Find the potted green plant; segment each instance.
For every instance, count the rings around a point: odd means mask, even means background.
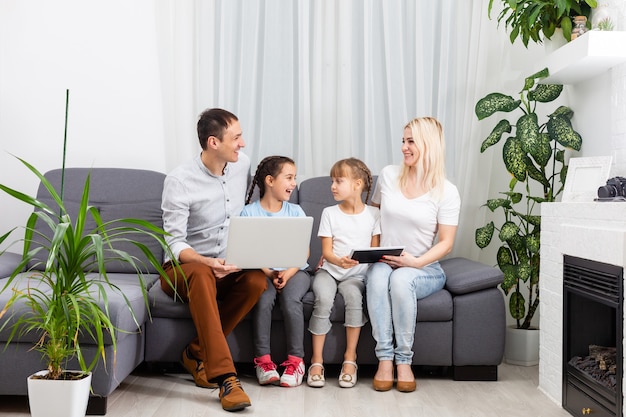
[[[475,242],[481,249],[487,247],[496,233],[498,239],[497,264],[504,274],[504,280],[501,287],[505,294],[510,294],[509,311],[518,329],[529,329],[540,300],[539,293],[539,274],[541,218],[538,212],[539,205],[544,202],[554,202],[563,190],[567,171],[565,149],[580,150],[583,138],[572,128],[571,121],[574,112],[566,106],[560,106],[546,116],[547,120],[541,122],[537,112],[540,105],[554,101],[561,95],[563,85],[537,84],[538,80],[547,76],[549,71],[545,69],[526,78],[518,99],[502,93],[494,92],[480,99],[475,106],[475,113],[480,121],[496,113],[511,113],[511,119],[502,118],[481,145],[481,153],[506,137],[502,150],[502,158],[507,174],[512,176],[508,190],[500,193],[501,197],[488,200],[485,205],[492,213],[497,211],[504,216],[498,226],[492,220],[475,231]]]
[[[502,0],[503,8],[497,18],[498,24],[504,22],[505,29],[510,31],[509,38],[512,44],[519,36],[526,47],[531,40],[536,43],[541,43],[544,38],[551,39],[557,29],[562,29],[562,35],[566,41],[570,41],[572,29],[572,17],[577,16],[586,16],[588,28],[591,9],[597,7],[597,0]],[[494,0],[490,0],[488,7],[488,16],[491,17],[491,12]]]
[[[57,410],[55,405],[48,403],[39,408],[31,395],[31,378],[57,381],[86,380],[86,386],[78,401],[57,398],[63,404],[70,406],[72,411],[84,416],[89,395],[91,372],[99,360],[108,360],[104,356],[105,338],[109,338],[115,352],[116,332],[108,307],[107,294],[122,291],[107,277],[106,264],[111,261],[121,262],[131,265],[137,273],[138,279],[143,279],[144,262],[148,263],[164,276],[161,263],[137,237],[146,236],[156,241],[165,251],[169,250],[164,238],[165,232],[149,222],[139,219],[127,218],[104,222],[96,208],[89,204],[90,180],[88,176],[84,184],[80,206],[76,217],[71,217],[63,201],[63,185],[60,192],[53,187],[43,174],[27,162],[18,158],[41,182],[55,203],[54,208],[32,196],[0,184],[0,189],[20,201],[35,208],[24,228],[24,236],[13,243],[23,243],[21,260],[0,291],[12,291],[8,303],[0,308],[0,330],[8,329],[10,333],[8,343],[14,338],[29,332],[35,332],[40,339],[33,348],[41,353],[47,365],[47,369],[29,378],[29,401],[32,415],[50,415],[55,412],[67,417],[70,412]],[[96,344],[98,353],[93,359],[86,359],[81,348],[85,336]],[[119,244],[135,246],[145,255],[145,260],[141,260],[118,248]],[[63,368],[72,357],[77,359],[81,371],[69,371]],[[45,236],[34,227],[42,221],[50,231]],[[14,228],[0,237],[1,245],[18,228]],[[142,285],[146,307],[148,307],[147,288]],[[131,314],[135,317],[129,300],[124,297]],[[87,229],[88,220],[94,221],[94,229]],[[39,265],[36,271],[30,268],[33,264]],[[66,140],[64,140],[64,161],[64,166]]]

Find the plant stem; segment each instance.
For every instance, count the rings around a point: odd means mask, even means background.
[[[63,148],[62,165],[61,188],[61,196],[62,201],[64,198],[64,187],[65,171],[66,155],[67,133],[68,120],[69,98],[69,89],[66,89],[66,95],[65,116],[64,133]]]

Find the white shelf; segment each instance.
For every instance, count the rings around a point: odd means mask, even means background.
[[[546,84],[574,84],[578,83],[607,71],[612,67],[626,62],[626,31],[589,31],[580,37],[566,44],[550,54],[543,60],[537,70],[547,67],[551,75],[539,82]]]

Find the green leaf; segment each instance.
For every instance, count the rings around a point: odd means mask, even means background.
[[[506,295],[510,290],[516,286],[518,281],[516,276],[515,267],[512,265],[505,264],[500,268],[502,271],[504,276],[503,281],[500,286]]]
[[[497,255],[497,262],[500,269],[501,269],[506,265],[512,265],[513,261],[512,253],[511,253],[510,249],[505,246],[501,246],[498,250]]]
[[[549,117],[550,118],[547,124],[548,133],[551,139],[556,141],[564,147],[573,149],[579,151],[582,144],[582,138],[578,133],[574,131],[568,119],[562,116]]]
[[[529,153],[534,148],[539,146],[539,127],[536,113],[530,113],[520,117],[517,122],[517,132],[516,136],[520,141],[522,148],[525,153]]]
[[[568,169],[568,165],[563,165],[559,173],[559,177],[561,184],[565,184],[565,183],[567,176]]]
[[[499,93],[492,93],[479,100],[475,107],[475,112],[479,121],[499,111],[510,112],[518,108],[521,103],[521,100],[516,100],[512,97]]]
[[[539,234],[532,234],[528,236],[527,235],[526,244],[528,249],[531,254],[537,254],[539,253],[540,245],[540,238]]]
[[[563,35],[567,41],[571,39],[572,27],[572,22],[569,16],[563,16],[561,19],[559,24],[563,31]]]
[[[566,106],[559,106],[550,116],[552,117],[557,116],[561,116],[566,117],[566,118],[571,120],[574,114],[573,110]]]
[[[529,92],[528,97],[530,100],[534,100],[540,102],[549,102],[553,101],[560,96],[563,89],[563,85],[549,84],[538,84],[535,90]]]
[[[521,216],[526,222],[534,226],[539,226],[541,222],[541,216],[537,215],[525,215]],[[542,198],[538,198],[539,200],[543,200]]]
[[[495,144],[499,142],[502,136],[505,132],[510,134],[511,130],[511,126],[508,120],[504,119],[498,122],[498,123],[489,135],[483,142],[481,146],[480,152],[483,153],[486,149]]]
[[[522,198],[522,194],[518,192],[507,192],[503,194],[505,194],[508,195],[514,205],[520,202]]]
[[[520,263],[517,267],[517,274],[518,278],[524,282],[527,282],[528,280],[531,276],[531,267],[529,263]]]
[[[491,222],[481,228],[476,229],[475,234],[475,242],[478,247],[482,249],[489,245],[493,235],[495,228],[494,224],[495,223]]]
[[[506,141],[503,147],[503,158],[507,171],[511,173],[514,177],[520,181],[525,181],[526,177],[526,168],[524,160],[525,156],[520,140],[510,136]]]
[[[510,200],[509,199],[505,199],[499,198],[501,199],[491,199],[487,200],[486,206],[489,208],[491,212],[494,212],[497,208],[502,207],[507,208],[511,208]]]
[[[499,235],[499,239],[504,242],[508,241],[512,239],[517,236],[520,230],[518,226],[514,222],[508,221],[501,226]]]
[[[529,152],[535,161],[540,167],[544,168],[549,162],[552,155],[552,151],[551,142],[549,135],[545,133],[540,133],[538,139],[537,144],[530,149]]]
[[[525,161],[527,169],[527,173],[529,177],[542,184],[544,187],[549,188],[550,184],[544,173],[535,166],[530,158],[526,156]]]
[[[538,79],[544,78],[548,76],[549,72],[547,68],[545,68],[525,78],[523,91],[527,91],[531,89],[535,84],[535,81]],[[533,39],[536,43],[538,40],[538,35],[537,35],[533,37]],[[533,19],[530,21],[534,21],[537,19]]]
[[[525,306],[525,300],[523,296],[520,292],[515,292],[511,294],[509,301],[509,311],[513,319],[520,320],[524,318],[526,309]]]

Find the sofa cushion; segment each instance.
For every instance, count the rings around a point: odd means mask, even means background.
[[[73,220],[78,211],[87,175],[90,175],[90,204],[98,209],[103,222],[125,218],[136,218],[148,221],[158,227],[162,227],[161,196],[165,174],[147,170],[113,168],[65,168],[64,203]],[[144,253],[134,245],[124,242],[118,242],[114,245],[115,249],[123,250],[135,257],[142,266],[143,271],[153,273],[157,271],[147,263]],[[155,240],[145,235],[131,235],[127,237],[145,244],[160,262],[163,258],[163,251]],[[135,269],[127,263],[112,260],[107,263],[107,272],[133,273]],[[61,169],[55,169],[44,174],[48,181],[60,192],[61,184]],[[45,187],[41,183],[36,197],[54,209],[55,204]],[[52,236],[49,228],[44,222],[37,222],[36,230],[44,236]],[[85,229],[91,231],[96,225],[89,215]],[[30,266],[40,270],[43,265],[36,265],[37,262],[31,262]],[[47,252],[38,256],[39,261],[47,256]]]
[[[136,333],[139,329],[148,319],[148,313],[139,278],[136,274],[110,274],[108,276],[110,283],[119,290],[117,291],[107,288],[107,284],[103,284],[106,290],[109,312],[112,324],[117,329],[116,336],[118,340],[123,339],[127,334]],[[8,289],[0,293],[0,305],[5,306],[12,293],[12,288],[19,290],[25,290],[41,282],[36,279],[27,279],[34,274],[29,272],[20,274]],[[7,312],[3,319],[7,317],[7,326],[0,333],[0,343],[6,341],[10,333],[10,327],[22,313],[29,313],[24,304],[20,302]],[[37,342],[41,335],[31,332],[18,338],[22,342]],[[147,288],[151,286],[158,277],[154,275],[145,275],[143,285]],[[8,279],[0,279],[0,288],[4,287]],[[88,343],[90,339],[87,334],[80,339]],[[110,339],[105,336],[106,344],[110,343]],[[90,274],[87,279],[93,279],[94,275]],[[134,313],[134,318],[129,309],[128,304]],[[98,288],[94,285],[93,290],[97,292]],[[99,304],[104,307],[104,300]],[[12,318],[10,315],[16,313]]]
[[[176,301],[162,290],[160,282],[157,280],[153,286],[149,290],[149,303],[151,316],[155,317],[172,318],[186,318],[191,319],[191,314],[187,304],[179,301]]]
[[[446,275],[446,283],[445,288],[454,294],[464,294],[496,286],[503,281],[503,274],[499,269],[474,261],[464,258],[452,258],[443,260],[440,263]]]
[[[447,290],[443,289],[425,298],[418,300],[417,307],[417,322],[436,322],[453,320],[453,302],[451,294]]]
[[[15,269],[19,264],[22,258],[21,254],[10,252],[4,252],[0,257],[0,278],[7,277],[11,275]]]

